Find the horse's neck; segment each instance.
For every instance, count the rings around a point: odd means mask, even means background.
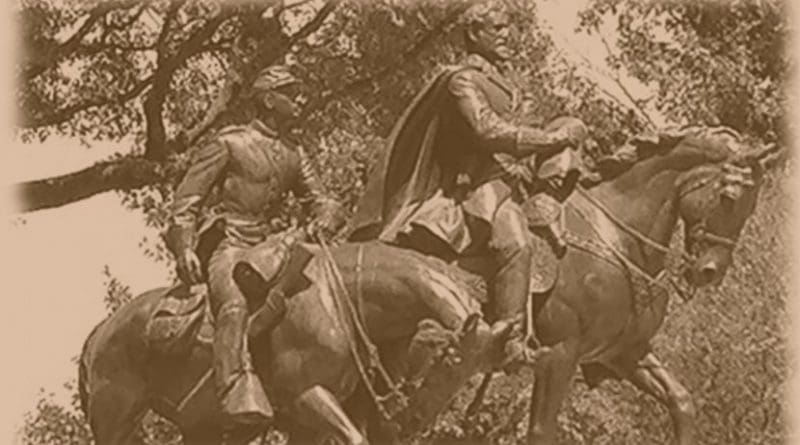
[[[607,210],[626,226],[664,246],[668,245],[677,221],[677,210],[675,203],[677,179],[681,172],[670,168],[667,159],[651,158],[640,163],[613,180],[599,185],[591,190],[591,194],[606,206]],[[615,227],[627,253],[642,267],[649,272],[656,272],[663,267],[663,254],[643,244],[620,227]]]

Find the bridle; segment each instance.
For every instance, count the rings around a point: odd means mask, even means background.
[[[677,204],[688,195],[704,190],[710,185],[721,186],[721,193],[729,193],[735,197],[741,196],[742,188],[753,184],[750,178],[751,171],[748,167],[743,168],[730,164],[724,164],[720,171],[692,182],[687,186],[679,185],[680,189],[673,200]],[[632,227],[617,217],[604,204],[587,192],[585,188],[578,186],[577,191],[617,227],[641,243],[667,256],[673,254],[673,249],[651,238],[637,229]],[[692,224],[686,231],[688,242],[684,244],[692,247],[712,244],[732,248],[736,246],[737,239],[713,233],[708,228],[709,217],[705,216]],[[651,284],[663,286],[659,279],[665,276],[664,271],[655,278],[646,272],[624,253],[600,236],[599,237],[605,245],[628,269],[639,275]],[[668,277],[671,285],[685,301],[690,300],[696,291],[696,287],[688,282],[681,287],[673,277]],[[695,262],[698,257],[692,248],[689,252],[685,246],[679,253],[682,262],[678,267],[681,271]],[[588,215],[582,214],[583,218],[592,225],[596,233],[600,235]],[[688,296],[686,290],[682,287],[689,287]]]
[[[677,197],[678,202],[690,194],[702,190],[710,184],[719,187],[720,197],[728,197],[735,200],[741,197],[745,188],[755,186],[752,177],[752,167],[740,167],[734,163],[725,163],[717,174],[711,175],[695,181],[688,187],[680,191]],[[711,245],[719,245],[732,249],[737,245],[738,239],[713,233],[708,228],[709,216],[704,216],[690,226],[686,232],[690,246]],[[690,258],[697,259],[692,252],[685,252]]]

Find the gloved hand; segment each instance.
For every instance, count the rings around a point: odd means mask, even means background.
[[[189,285],[201,283],[202,279],[202,272],[200,260],[195,252],[191,248],[187,248],[176,255],[177,271],[179,278],[185,283]]]
[[[629,143],[635,146],[644,146],[667,147],[676,145],[679,142],[686,137],[692,134],[693,128],[665,128],[659,130],[656,132],[647,132],[635,135],[630,138]]]
[[[335,200],[327,200],[321,204],[317,213],[317,217],[311,224],[309,229],[311,233],[320,235],[329,238],[337,234],[345,226],[347,219],[347,212],[345,208]]]
[[[562,142],[567,146],[573,148],[579,148],[583,142],[589,138],[589,129],[581,120],[574,118],[567,122],[556,131],[557,139]]]
[[[176,268],[178,276],[185,284],[190,285],[197,284],[202,281],[202,273],[201,264],[194,250],[196,242],[196,235],[195,230],[192,224],[173,224],[168,229],[164,235],[164,240],[168,250],[174,255],[176,262]]]

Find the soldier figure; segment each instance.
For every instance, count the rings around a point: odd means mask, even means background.
[[[336,201],[326,198],[321,191],[302,147],[290,148],[278,139],[281,134],[292,126],[300,112],[296,103],[297,81],[284,67],[269,67],[259,74],[251,89],[251,100],[240,112],[243,119],[252,119],[248,124],[224,127],[210,141],[197,149],[187,173],[177,188],[171,210],[171,225],[165,236],[168,247],[176,258],[179,277],[187,284],[200,283],[207,273],[210,295],[210,305],[216,327],[213,342],[213,367],[216,386],[223,413],[231,427],[237,424],[267,424],[272,420],[273,411],[259,380],[253,370],[246,343],[248,315],[246,301],[233,278],[232,269],[250,248],[262,242],[270,232],[270,219],[285,193],[290,190],[301,193],[312,193],[315,204],[316,222],[320,229],[335,230],[344,222],[342,210]],[[217,218],[209,218],[203,223],[200,213],[212,203],[207,202],[215,190],[219,192]],[[208,239],[214,240],[209,248]]]
[[[389,138],[389,146],[370,175],[365,195],[355,216],[353,240],[379,239],[446,257],[456,258],[485,252],[495,260],[490,286],[493,319],[507,324],[523,315],[529,289],[532,254],[526,218],[519,204],[519,175],[505,168],[510,164],[524,167],[537,162],[515,162],[533,155],[547,160],[556,157],[567,148],[578,146],[587,136],[587,128],[578,119],[567,119],[563,125],[547,130],[512,124],[502,116],[511,111],[516,94],[498,67],[512,55],[509,46],[510,17],[508,12],[479,6],[469,11],[465,37],[468,56],[464,66],[449,69],[440,75],[415,98],[395,126]],[[515,363],[527,351],[520,335],[514,335],[505,347],[505,363]]]

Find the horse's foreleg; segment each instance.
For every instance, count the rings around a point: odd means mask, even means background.
[[[137,378],[119,379],[108,382],[99,388],[93,388],[89,396],[89,407],[87,415],[96,445],[138,444],[143,442],[135,433],[147,409],[144,393],[144,385],[139,382]]]
[[[485,373],[478,388],[477,389],[473,399],[468,406],[465,413],[467,419],[475,415],[478,411],[478,410],[482,405],[483,399],[493,376],[492,371]]]
[[[538,362],[535,367],[535,381],[533,387],[527,440],[529,444],[543,445],[555,443],[557,427],[557,416],[563,400],[567,394],[577,366],[578,354],[577,342],[573,340],[568,340],[553,346],[551,351]]]
[[[367,444],[367,440],[359,429],[349,417],[334,396],[326,389],[321,386],[317,385],[308,389],[298,396],[293,405],[293,418],[297,419],[307,426],[318,432],[323,438],[332,437],[336,443],[342,443],[348,445],[358,445]]]
[[[640,389],[653,396],[666,406],[672,419],[677,443],[681,445],[689,445],[694,443],[694,419],[696,415],[695,407],[691,395],[683,385],[666,369],[654,355],[651,353],[638,363],[638,367],[631,373],[624,376],[631,382]]]

